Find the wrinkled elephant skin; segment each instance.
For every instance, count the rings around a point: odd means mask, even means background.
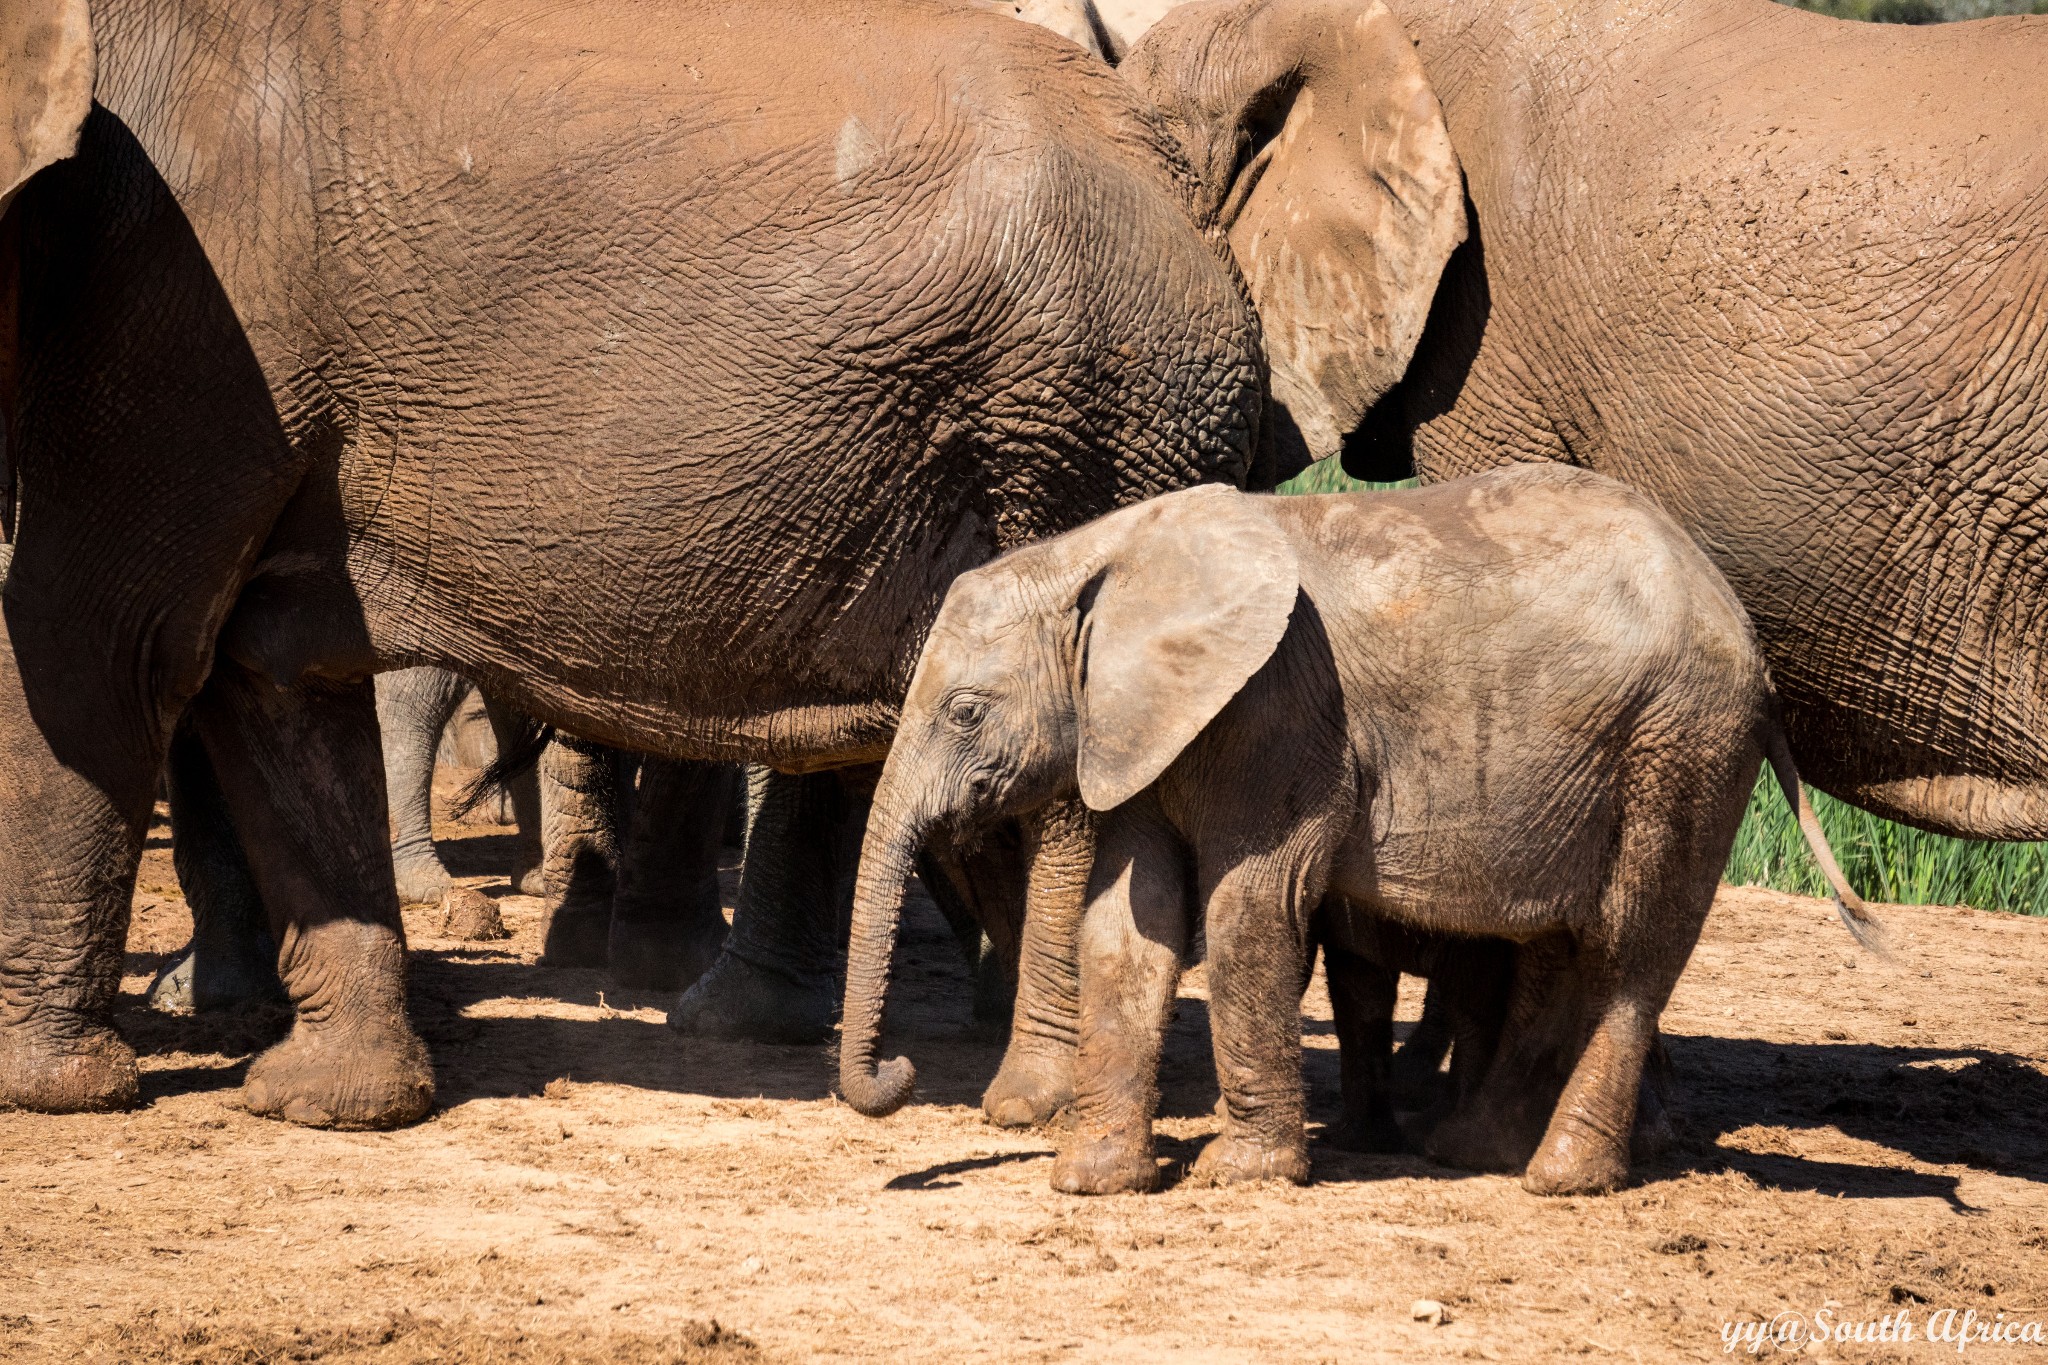
[[[1416,40],[1466,170],[1475,234],[1447,271],[1416,364],[1364,429],[1363,461],[1396,471],[1407,453],[1426,480],[1452,477],[1501,459],[1560,459],[1618,477],[1656,498],[1716,560],[1750,613],[1786,708],[1786,727],[1804,773],[1820,787],[1881,814],[1963,837],[2048,838],[2048,672],[2044,672],[2042,603],[2048,600],[2048,260],[2048,18],[2024,17],[1922,27],[1841,22],[1760,0],[1656,0],[1646,5],[1389,0]]]
[[[1253,307],[1156,122],[1112,72],[1056,36],[988,13],[875,0],[663,8],[657,23],[629,5],[284,0],[257,13],[221,1],[19,0],[0,11],[0,266],[9,281],[0,398],[20,505],[0,610],[0,1102],[69,1110],[129,1102],[133,1058],[108,1025],[137,858],[174,719],[190,707],[270,918],[299,1026],[248,1073],[251,1106],[300,1121],[370,1127],[409,1120],[432,1103],[427,1057],[405,1018],[403,949],[370,675],[391,667],[435,664],[569,734],[674,759],[769,761],[796,770],[881,757],[920,637],[953,575],[1001,550],[1167,488],[1260,475],[1263,383]]]

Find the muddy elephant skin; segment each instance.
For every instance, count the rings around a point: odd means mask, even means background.
[[[1192,225],[1194,184],[1172,142],[1114,72],[1045,31],[976,9],[830,0],[787,6],[491,0],[459,10],[414,3],[19,0],[0,14],[1,393],[14,495],[0,667],[0,1102],[64,1111],[132,1102],[135,1061],[108,1024],[135,865],[173,722],[190,707],[270,916],[298,1024],[247,1073],[251,1109],[309,1123],[372,1126],[410,1121],[431,1105],[431,1066],[404,1013],[403,959],[370,675],[432,663],[573,734],[661,756],[815,768],[881,756],[922,635],[951,577],[1002,549],[1159,491],[1256,474],[1265,381],[1251,301],[1219,242]]]
[[[1739,603],[1686,533],[1638,493],[1587,471],[1527,466],[1402,494],[1278,499],[1207,487],[1169,495],[1011,554],[956,579],[924,648],[874,801],[855,900],[841,1056],[841,1091],[863,1113],[886,1113],[907,1099],[914,1074],[905,1058],[874,1065],[881,1005],[909,861],[932,829],[965,829],[1077,794],[1100,822],[1080,937],[1080,1034],[1073,1132],[1054,1166],[1055,1187],[1082,1194],[1149,1188],[1158,1176],[1151,1135],[1160,1048],[1197,906],[1203,918],[1215,1061],[1228,1119],[1193,1168],[1198,1180],[1307,1179],[1298,1011],[1315,917],[1327,893],[1350,904],[1321,923],[1325,943],[1379,955],[1365,912],[1429,933],[1569,942],[1579,1035],[1566,1045],[1569,1074],[1523,1177],[1536,1193],[1608,1191],[1626,1179],[1638,1087],[1658,1017],[1697,939],[1763,754],[1796,793],[1760,654]],[[1511,1030],[1467,1103],[1432,1135],[1431,1149],[1462,1165],[1497,1167],[1528,1157],[1493,1119],[1521,1113],[1531,1063]],[[1518,967],[1510,996],[1561,989]]]

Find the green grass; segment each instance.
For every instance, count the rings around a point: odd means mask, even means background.
[[[1809,793],[1828,840],[1852,885],[1867,899],[1889,903],[1959,905],[2037,915],[2048,914],[2048,844],[1984,842],[1949,838],[1893,823],[1818,792]],[[1754,790],[1723,877],[1726,881],[1818,896],[1828,892],[1768,769]]]
[[[1369,491],[1413,487],[1418,481],[1412,478],[1392,483],[1374,483],[1352,479],[1343,471],[1338,457],[1334,456],[1310,465],[1294,478],[1277,486],[1276,492],[1290,494],[1312,494]]]
[[[1888,903],[1962,905],[2030,914],[2048,914],[2048,844],[2006,844],[1950,839],[1890,822],[1814,791],[1812,799],[1828,839],[1853,886],[1867,899]],[[1828,892],[1768,769],[1753,792],[1724,876],[1729,882],[1818,896]],[[1334,458],[1315,464],[1277,489],[1283,493],[1330,493],[1413,486],[1414,479],[1391,485],[1350,480]]]

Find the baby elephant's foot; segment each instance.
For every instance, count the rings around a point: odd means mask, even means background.
[[[1605,1194],[1627,1183],[1629,1168],[1627,1147],[1583,1125],[1560,1119],[1526,1167],[1522,1184],[1530,1193],[1551,1196]]]
[[[1195,1184],[1226,1185],[1269,1180],[1280,1180],[1295,1184],[1308,1184],[1310,1165],[1304,1139],[1274,1145],[1226,1133],[1215,1138],[1202,1150],[1190,1173],[1190,1180]]]
[[[1123,1133],[1076,1135],[1057,1156],[1052,1176],[1053,1189],[1064,1193],[1094,1195],[1153,1191],[1158,1185],[1158,1167],[1148,1136],[1138,1137]]]

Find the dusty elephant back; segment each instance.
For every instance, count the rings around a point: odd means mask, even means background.
[[[1350,893],[1390,910],[1442,916],[1460,905],[1522,905],[1531,924],[1600,882],[1630,776],[1662,762],[1659,754],[1755,756],[1768,679],[1745,616],[1721,576],[1667,515],[1624,486],[1581,470],[1525,465],[1406,492],[1269,500],[1271,511],[1301,544],[1301,589],[1332,656],[1369,811],[1347,860]]]

